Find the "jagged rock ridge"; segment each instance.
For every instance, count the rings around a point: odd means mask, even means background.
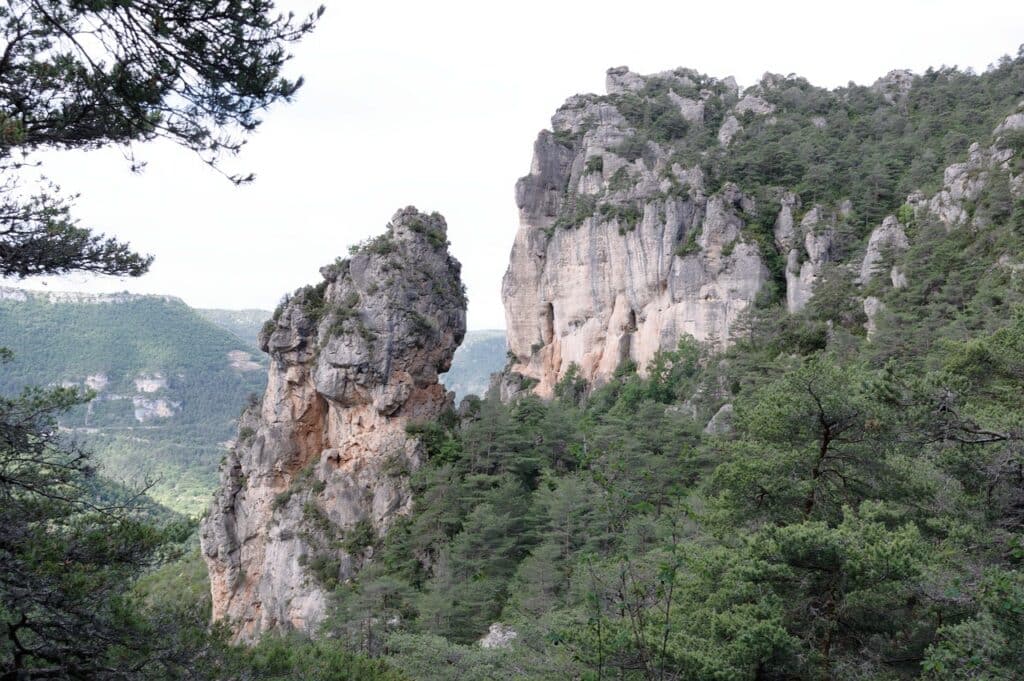
[[[458,262],[448,254],[445,219],[408,208],[396,213],[384,234],[353,249],[352,257],[321,268],[322,283],[301,289],[281,306],[260,334],[261,348],[270,355],[269,381],[262,403],[251,405],[241,417],[238,440],[222,466],[221,485],[201,530],[203,554],[210,570],[214,620],[229,620],[239,640],[254,640],[262,631],[291,628],[313,632],[323,617],[330,584],[351,577],[372,554],[372,539],[384,533],[395,517],[411,510],[407,473],[421,464],[421,445],[406,433],[407,424],[434,418],[452,405],[452,397],[438,381],[438,373],[449,369],[454,352],[464,338],[466,302]]]
[[[762,296],[778,290],[789,313],[799,312],[810,300],[816,283],[829,266],[847,267],[863,286],[893,253],[907,249],[906,225],[891,214],[867,236],[850,200],[810,203],[786,187],[769,186],[747,194],[726,175],[709,176],[708,165],[728,157],[746,128],[774,126],[783,112],[769,100],[786,102],[785,88],[806,83],[770,74],[742,92],[731,78],[720,80],[683,69],[643,77],[622,67],[608,70],[607,96],[579,95],[569,98],[552,118],[552,130],[539,133],[529,174],[518,181],[515,194],[521,220],[502,287],[511,360],[498,382],[504,400],[528,390],[546,398],[573,364],[591,385],[607,381],[624,360],[633,360],[642,372],[657,351],[674,348],[684,334],[720,347],[728,342],[736,319]],[[966,162],[948,167],[940,189],[930,200],[918,191],[906,199],[907,218],[925,210],[951,226],[968,221],[968,205],[984,184],[988,168],[1006,168],[1008,149],[973,145]],[[904,108],[914,76],[896,70],[868,89],[883,107]],[[998,125],[993,136],[1024,126],[1024,114],[1015,113]],[[894,264],[887,273],[894,287],[907,285],[904,274]],[[807,119],[807,126],[823,130],[834,122],[815,114]],[[878,309],[874,302],[866,302],[871,320]]]

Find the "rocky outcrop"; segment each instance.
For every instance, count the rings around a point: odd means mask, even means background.
[[[582,376],[591,383],[608,379],[623,360],[630,359],[643,369],[658,350],[675,347],[683,335],[719,344],[727,342],[733,322],[754,300],[770,276],[759,249],[744,229],[759,209],[755,202],[732,184],[709,192],[700,167],[685,167],[671,158],[670,147],[639,134],[621,98],[584,95],[570,98],[552,119],[553,132],[542,131],[535,144],[531,173],[518,182],[515,193],[521,220],[503,285],[509,348],[515,359],[502,384],[502,395],[507,398],[527,388],[547,397],[571,365],[577,365]],[[736,100],[736,83],[714,80],[683,70],[645,77],[621,67],[608,72],[608,93],[629,99],[654,81],[663,90],[666,104],[679,106],[680,125],[703,125],[704,101]],[[767,111],[766,103],[753,95],[743,98],[750,115]]]
[[[732,403],[726,403],[719,408],[705,426],[704,433],[711,435],[721,435],[731,433],[733,428],[733,421],[734,409]]]
[[[1007,133],[1024,128],[1024,111],[1007,116],[994,130],[995,144],[986,148],[975,142],[970,146],[966,161],[948,166],[945,170],[941,188],[926,204],[925,209],[937,218],[950,229],[966,224],[969,219],[974,226],[982,226],[978,215],[971,216],[971,206],[978,198],[987,185],[994,171],[1010,172],[1009,162],[1015,152],[1005,144],[1004,137]],[[1024,192],[1024,173],[1011,179],[1011,189],[1016,193]]]
[[[491,623],[487,634],[480,638],[478,642],[481,647],[487,649],[492,649],[497,648],[504,649],[511,648],[513,643],[518,636],[518,632],[510,627],[499,622]]]
[[[866,244],[861,241],[864,227],[848,197],[806,206],[790,188],[770,184],[773,167],[747,173],[747,164],[761,162],[750,135],[764,135],[776,125],[794,125],[787,102],[798,101],[806,82],[768,73],[759,82],[741,91],[732,79],[717,80],[684,68],[643,77],[621,66],[607,72],[607,95],[577,95],[568,99],[552,118],[552,129],[537,136],[530,172],[515,186],[520,223],[503,283],[510,361],[498,382],[503,400],[530,391],[547,398],[573,365],[592,386],[607,380],[625,359],[635,362],[641,373],[657,351],[675,347],[684,334],[719,347],[729,342],[733,325],[770,280],[791,314],[803,311],[827,270],[867,288],[865,296],[880,294],[879,280],[870,283],[885,262],[891,287],[900,288],[909,283],[898,262],[910,245],[906,227],[918,217],[936,220],[952,229],[967,222],[980,228],[985,218],[975,205],[993,172],[1007,173],[1013,152],[1002,141],[1024,127],[1024,105],[994,129],[992,146],[972,145],[965,161],[947,167],[940,190],[930,197],[915,191],[900,210],[874,227]],[[914,75],[894,70],[870,88],[881,100],[905,115]],[[812,110],[803,112],[805,125],[825,130],[833,124],[832,118]],[[1010,175],[1011,192],[1024,192],[1024,175]],[[867,305],[871,321],[882,307],[880,299]],[[729,180],[733,171],[748,195]],[[742,159],[730,166],[730,153]]]
[[[904,104],[913,84],[914,76],[911,71],[901,69],[891,71],[872,85],[872,90],[880,94],[891,104],[896,105],[900,105]]]
[[[869,340],[877,333],[878,327],[877,319],[879,314],[884,310],[884,305],[877,296],[866,296],[863,302],[863,309],[866,317],[865,328]]]
[[[864,284],[868,283],[879,266],[884,262],[900,254],[910,246],[904,228],[894,216],[889,216],[884,219],[882,224],[874,229],[870,236],[860,270],[860,282]],[[898,265],[892,263],[889,274],[892,286],[896,288],[902,288],[906,286],[906,278],[900,269]]]
[[[286,300],[260,333],[260,347],[271,356],[268,385],[261,403],[250,406],[241,418],[237,442],[222,465],[220,487],[201,529],[202,550],[210,572],[214,619],[227,621],[240,641],[250,641],[266,630],[296,629],[313,632],[324,615],[326,596],[332,584],[351,577],[373,554],[372,544],[412,503],[406,474],[420,464],[423,453],[417,440],[405,432],[410,423],[431,419],[452,406],[452,397],[438,381],[438,373],[446,371],[465,332],[465,301],[458,262],[447,253],[446,225],[440,214],[425,215],[409,207],[397,213],[384,234],[355,248],[351,257],[321,268],[323,282],[300,290]]]
[[[835,259],[835,217],[820,206],[814,206],[804,215],[798,227],[793,226],[792,210],[799,207],[799,200],[794,194],[785,194],[774,231],[776,245],[786,256],[786,292],[787,308],[790,313],[800,312],[813,295],[813,288],[825,264]]]

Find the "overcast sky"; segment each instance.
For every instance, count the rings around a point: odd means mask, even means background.
[[[633,2],[571,1],[328,3],[319,29],[295,49],[290,73],[307,77],[295,103],[269,110],[262,127],[230,169],[256,172],[256,182],[238,189],[186,152],[161,144],[140,147],[137,154],[150,163],[142,174],[133,174],[117,149],[46,156],[46,173],[67,191],[81,193],[77,212],[83,223],[130,241],[137,249],[157,256],[150,273],[140,279],[44,278],[20,284],[52,289],[169,293],[196,307],[272,308],[285,292],[318,279],[318,267],[347,252],[348,245],[381,231],[395,210],[409,204],[446,215],[453,252],[461,261],[470,299],[469,328],[504,328],[499,286],[517,225],[513,189],[516,178],[528,172],[533,140],[567,96],[581,92],[604,92],[605,69],[621,64],[645,74],[685,66],[719,77],[734,75],[742,87],[754,83],[764,71],[801,74],[820,86],[868,83],[892,69],[952,65],[980,70],[1024,43],[1024,3],[1011,0],[908,2]],[[288,2],[282,6],[308,9],[316,3]]]

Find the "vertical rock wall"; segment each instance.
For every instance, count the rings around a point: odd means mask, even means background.
[[[542,131],[536,140],[530,172],[515,187],[520,221],[502,288],[511,358],[498,383],[504,400],[528,390],[547,398],[573,364],[592,386],[608,380],[623,361],[634,360],[642,374],[656,352],[675,348],[684,334],[718,347],[728,344],[734,323],[772,283],[784,297],[789,314],[804,310],[828,265],[847,270],[864,287],[878,268],[909,247],[905,226],[889,215],[860,247],[850,200],[804,206],[791,187],[757,186],[758,198],[744,193],[735,183],[707,178],[706,161],[728,169],[727,157],[745,128],[772,127],[785,112],[769,101],[786,102],[776,91],[786,79],[767,73],[759,83],[741,92],[733,79],[713,79],[682,68],[645,77],[622,67],[608,70],[607,95],[579,95],[569,98],[552,118],[552,131]],[[914,215],[927,215],[951,228],[972,221],[970,210],[993,170],[1007,171],[1011,151],[999,146],[1002,137],[1024,126],[1024,112],[1008,116],[993,132],[994,147],[971,146],[966,162],[947,167],[941,189],[929,199],[915,192],[905,202]],[[872,86],[890,106],[903,106],[913,78],[907,72],[894,71]],[[886,273],[893,287],[907,286],[906,275],[891,262]],[[823,116],[814,116],[807,123],[821,129],[829,124]],[[877,300],[869,304],[871,325],[880,307]],[[1010,182],[1015,193],[1023,182],[1018,175]]]
[[[535,144],[531,172],[515,186],[520,222],[503,285],[509,347],[514,357],[502,387],[506,397],[525,386],[546,397],[572,364],[592,383],[608,379],[623,360],[632,359],[643,369],[658,350],[675,348],[683,334],[718,344],[727,342],[732,323],[755,299],[770,275],[757,245],[743,236],[743,227],[757,212],[757,205],[732,184],[710,192],[700,167],[683,167],[674,158],[669,147],[638,134],[612,99],[591,95],[571,97],[552,119],[553,131],[542,131]],[[696,83],[696,74],[676,72],[656,76],[672,85],[667,94],[687,126],[704,126],[704,102],[713,96],[737,102],[736,84],[731,80]],[[608,94],[642,96],[649,79],[622,68],[609,70]],[[763,104],[738,100],[753,112],[767,112]]]

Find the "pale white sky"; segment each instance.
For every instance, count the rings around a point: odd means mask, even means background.
[[[272,308],[284,292],[318,280],[318,267],[347,252],[348,245],[381,231],[395,209],[410,204],[446,215],[453,252],[461,261],[470,299],[469,328],[503,328],[500,284],[517,224],[513,190],[516,178],[528,172],[534,138],[565,98],[577,92],[604,92],[605,69],[622,64],[645,74],[685,66],[719,77],[733,75],[746,87],[766,71],[801,74],[820,86],[871,82],[891,69],[951,65],[981,69],[1024,42],[1024,4],[1015,0],[876,2],[682,2],[624,1],[410,2],[328,3],[320,28],[296,49],[290,73],[305,75],[307,83],[292,105],[276,107],[231,169],[256,172],[254,184],[238,189],[182,150],[159,144],[140,147],[137,154],[150,165],[134,176],[118,150],[48,155],[45,172],[68,192],[81,192],[77,213],[85,225],[94,225],[157,257],[150,273],[140,279],[47,278],[18,284],[62,289],[175,294],[196,307]],[[303,1],[281,4],[298,8],[314,6]]]

